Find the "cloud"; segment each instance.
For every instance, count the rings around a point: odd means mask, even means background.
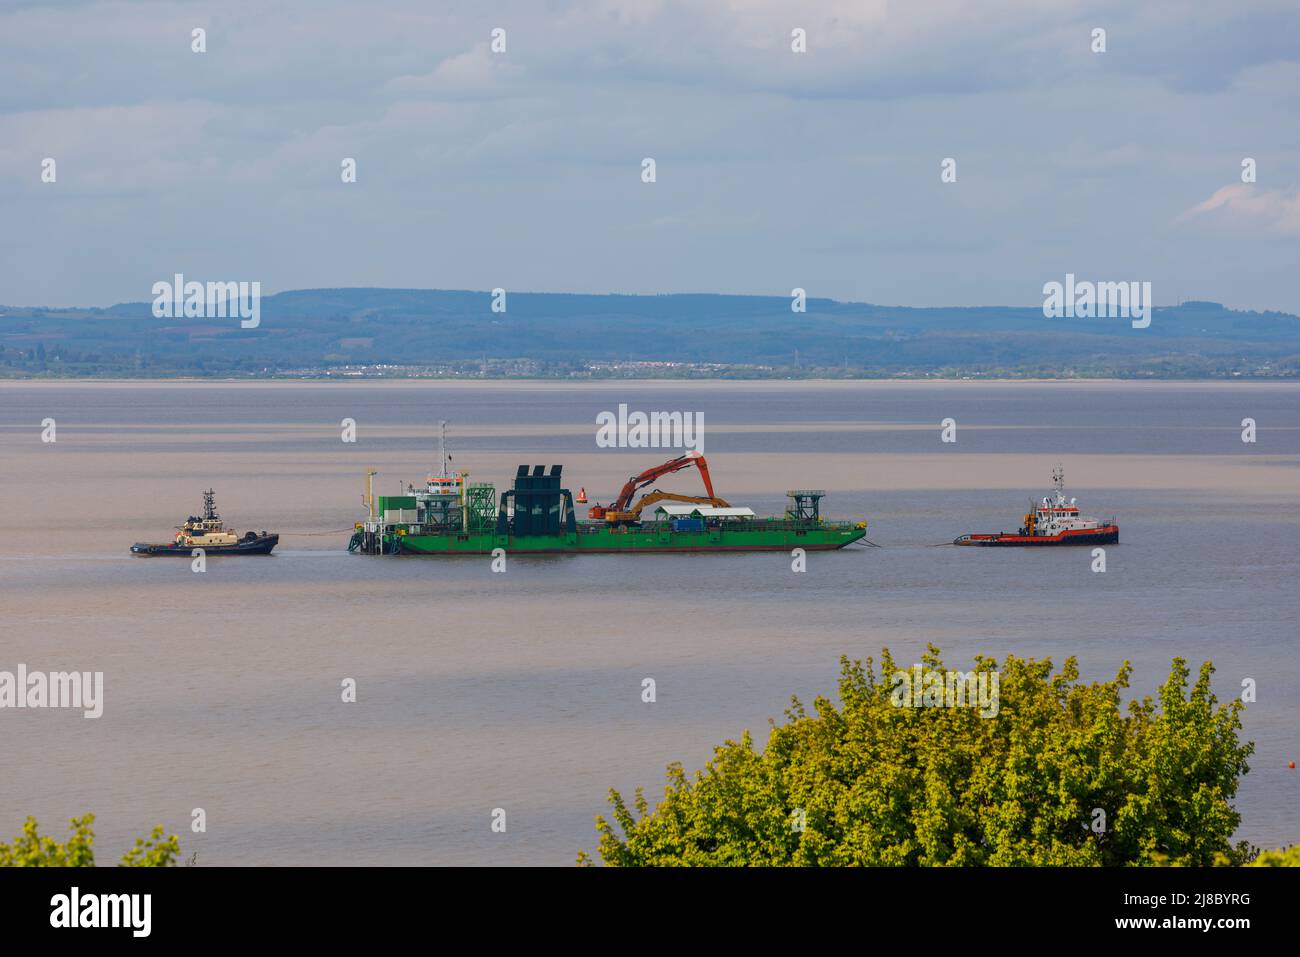
[[[491,53],[488,43],[484,42],[465,52],[448,58],[437,65],[436,69],[421,75],[402,75],[391,80],[384,86],[387,92],[398,95],[409,94],[463,99],[506,95],[514,85],[524,74],[523,68],[509,60],[507,55]]]
[[[1280,235],[1300,235],[1300,189],[1280,190],[1265,190],[1253,184],[1237,183],[1222,187],[1205,200],[1185,212],[1178,218],[1181,222],[1203,217],[1217,223],[1260,229]]]

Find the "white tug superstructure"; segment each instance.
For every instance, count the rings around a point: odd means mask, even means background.
[[[176,544],[186,547],[210,547],[216,545],[235,545],[241,540],[238,535],[226,529],[215,508],[214,493],[211,489],[204,493],[204,513],[202,517],[192,516],[179,526],[174,540]]]

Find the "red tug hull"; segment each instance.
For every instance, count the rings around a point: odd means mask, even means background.
[[[964,535],[955,540],[952,544],[965,546],[1004,547],[1068,545],[1098,545],[1117,544],[1119,540],[1119,525],[1106,525],[1098,528],[1090,529],[1066,530],[1053,535],[1030,535],[1014,533],[978,534]]]

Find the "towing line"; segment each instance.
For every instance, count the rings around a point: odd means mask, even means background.
[[[851,543],[877,548],[906,547],[939,547],[953,545],[953,542],[934,543],[926,546],[916,545],[905,543],[895,543],[888,546],[885,546],[863,539]]]
[[[354,526],[350,526],[342,529],[317,532],[284,532],[279,534],[285,535],[305,537],[332,535],[336,535],[345,532],[350,532],[354,531]]]

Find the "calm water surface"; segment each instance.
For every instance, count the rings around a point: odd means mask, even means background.
[[[336,384],[211,385],[0,384],[0,602],[0,669],[103,670],[105,715],[95,722],[65,711],[0,711],[0,834],[15,834],[28,813],[54,833],[74,814],[95,811],[101,859],[111,861],[154,823],[164,822],[204,864],[565,863],[595,844],[592,822],[610,786],[658,795],[669,760],[699,768],[717,743],[750,728],[760,740],[791,698],[834,693],[839,655],[878,656],[883,645],[909,664],[933,641],[954,666],[979,653],[1078,658],[1085,678],[1108,679],[1129,659],[1135,694],[1153,693],[1175,656],[1214,661],[1220,698],[1236,695],[1247,677],[1259,684],[1245,727],[1258,749],[1240,791],[1241,837],[1271,847],[1300,840],[1300,777],[1286,766],[1300,751],[1297,555],[1300,491],[1300,388],[1114,384],[634,385],[609,388]],[[343,550],[368,466],[380,469],[380,492],[430,467],[436,420],[451,419],[455,464],[503,487],[519,462],[565,462],[567,483],[607,500],[626,476],[666,457],[661,450],[596,450],[594,416],[622,402],[634,409],[700,411],[718,493],[762,512],[780,511],[787,486],[827,487],[833,516],[870,520],[869,538],[884,547],[811,555],[806,575],[791,574],[788,555],[532,557],[493,575],[485,558],[411,560],[349,556]],[[1104,575],[1090,573],[1088,552],[933,548],[963,532],[1011,529],[1059,460],[1086,513],[1117,516],[1124,530]],[[274,557],[212,560],[200,576],[185,562],[129,558],[130,542],[167,536],[211,483],[231,524],[285,533]],[[955,447],[938,443],[938,422],[951,415],[960,425]],[[357,420],[359,443],[340,443],[339,422]],[[1243,417],[1260,424],[1257,444],[1239,441]],[[357,680],[357,704],[340,703],[342,679]],[[643,677],[656,678],[658,702],[640,702]],[[206,810],[207,833],[189,832],[191,809]],[[40,422],[56,419],[58,442],[40,443]],[[507,834],[488,829],[496,807],[508,811]],[[687,473],[661,487],[695,490]]]

